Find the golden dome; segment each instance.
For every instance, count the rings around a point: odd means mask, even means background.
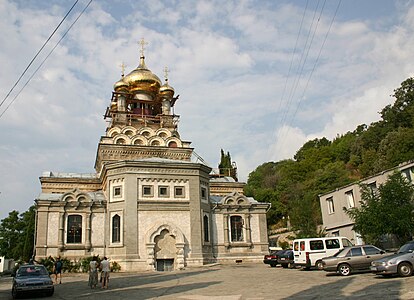
[[[126,89],[128,88],[128,84],[124,81],[124,77],[121,78],[121,79],[114,84],[113,88],[115,92],[120,91],[122,89]]]
[[[154,96],[158,93],[161,85],[161,80],[147,68],[145,64],[144,58],[145,57],[141,56],[139,66],[123,78],[123,80],[128,86],[129,91],[133,93],[136,92],[141,92],[148,93]]]
[[[174,88],[172,87],[168,84],[168,80],[166,80],[165,84],[160,87],[159,92],[162,97],[172,98],[174,96],[174,92],[175,92]]]

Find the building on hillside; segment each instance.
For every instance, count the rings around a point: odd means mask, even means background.
[[[354,223],[345,212],[343,208],[347,208],[360,207],[361,195],[360,184],[365,184],[375,191],[379,186],[387,181],[388,177],[396,171],[400,171],[410,182],[413,182],[414,162],[406,162],[408,163],[403,163],[396,167],[382,172],[381,173],[364,179],[337,189],[328,193],[323,194],[319,196],[321,211],[322,212],[323,226],[329,236],[344,236],[350,239],[355,245],[363,244],[363,241],[358,233],[352,230]]]
[[[190,146],[190,142],[182,139],[178,131],[179,116],[174,114],[172,109],[178,99],[166,76],[164,83],[146,67],[143,47],[138,67],[115,83],[110,104],[104,113],[108,124],[105,135],[100,138],[95,161],[95,173],[87,174],[44,172],[40,178],[41,192],[35,201],[37,213],[36,244],[36,259],[59,255],[75,260],[94,255],[106,256],[119,263],[123,271],[146,270],[168,270],[201,265],[213,262],[261,261],[268,248],[266,213],[271,204],[259,202],[242,194],[244,183],[237,182],[238,178],[214,175],[211,168],[201,161]]]
[[[13,259],[7,259],[3,256],[0,256],[0,273],[4,273],[8,271],[11,271],[14,267],[15,263]]]

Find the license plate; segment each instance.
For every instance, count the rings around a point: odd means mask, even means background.
[[[377,271],[377,268],[375,267],[371,267],[371,271]]]
[[[285,258],[281,258],[282,261],[287,260]]]

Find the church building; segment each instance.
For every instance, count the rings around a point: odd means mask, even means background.
[[[268,250],[266,214],[271,204],[259,202],[243,194],[244,183],[238,182],[236,176],[219,176],[194,153],[189,141],[183,140],[178,131],[179,116],[172,113],[178,99],[166,76],[164,83],[146,67],[142,40],[140,61],[137,67],[114,84],[111,101],[103,117],[108,121],[105,135],[100,138],[95,159],[95,173],[89,174],[54,172],[44,172],[40,178],[41,192],[36,201],[36,239],[35,243],[36,259],[59,256],[75,260],[94,255],[106,256],[120,265],[122,271],[149,270],[171,270],[217,262],[222,263],[261,261]]]

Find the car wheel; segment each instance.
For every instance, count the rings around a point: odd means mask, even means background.
[[[13,299],[18,299],[20,295],[19,294],[14,287],[13,289],[12,287],[12,295]]]
[[[407,262],[403,262],[398,265],[398,270],[397,268],[398,274],[402,277],[406,277],[411,275],[413,271],[413,267],[408,263]]]
[[[282,264],[280,265],[284,268],[288,268],[288,264]]]
[[[276,264],[270,264],[271,267],[276,267]]]
[[[318,270],[323,270],[323,264],[321,260],[318,260],[315,264],[315,266],[317,269]]]
[[[54,292],[54,290],[52,290],[46,293],[47,298],[48,297],[49,297],[53,296]]]
[[[351,274],[351,267],[347,264],[340,264],[338,267],[338,271],[340,275],[345,276],[347,276]]]

